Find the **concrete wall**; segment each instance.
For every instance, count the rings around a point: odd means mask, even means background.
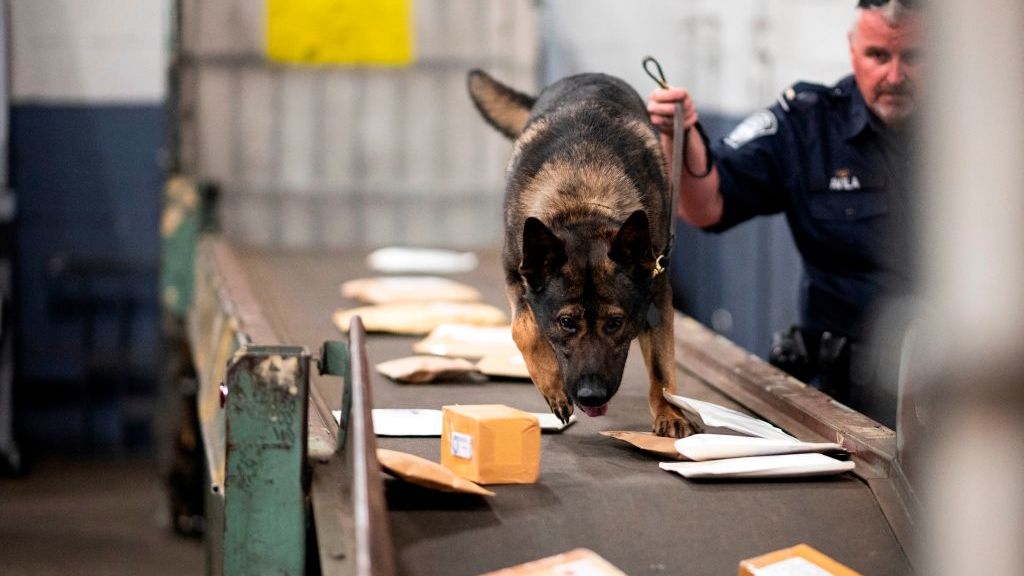
[[[11,18],[12,96],[15,102],[70,104],[161,104],[165,93],[166,34],[171,0],[11,0]]]
[[[701,111],[739,117],[770,103],[797,79],[827,83],[833,82],[850,71],[845,34],[853,20],[853,3],[843,0],[647,0],[639,4],[612,0],[555,0],[541,3],[543,81],[548,82],[563,75],[584,71],[599,71],[622,77],[646,97],[655,84],[641,69],[641,57],[651,54],[659,60],[670,83],[689,87]]]

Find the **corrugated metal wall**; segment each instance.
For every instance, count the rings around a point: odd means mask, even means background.
[[[399,244],[465,247],[496,245],[500,240],[503,169],[512,147],[481,120],[465,92],[465,74],[471,67],[481,67],[525,90],[535,89],[537,46],[536,8],[529,0],[419,0],[414,3],[416,62],[408,68],[302,67],[275,64],[264,60],[265,3],[246,0],[181,0],[180,152],[183,171],[221,186],[221,221],[230,240],[253,245],[311,248]]]

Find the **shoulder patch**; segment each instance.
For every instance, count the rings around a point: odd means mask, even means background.
[[[753,140],[758,138],[776,133],[778,129],[778,121],[774,114],[768,110],[761,110],[749,116],[731,131],[723,140],[730,147],[736,149]]]

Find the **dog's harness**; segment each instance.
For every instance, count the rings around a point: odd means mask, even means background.
[[[704,144],[705,149],[706,165],[703,173],[698,174],[689,166],[685,154],[690,133],[690,129],[684,130],[683,125],[684,120],[682,102],[676,102],[673,120],[674,136],[671,163],[671,185],[666,212],[670,220],[669,238],[663,251],[656,259],[652,277],[656,277],[665,272],[668,266],[670,253],[674,239],[674,232],[672,227],[683,168],[694,178],[703,178],[709,175],[713,166],[713,159],[708,137],[699,121],[693,126]],[[645,56],[642,62],[645,71],[662,89],[668,89],[669,85],[661,67],[657,60],[651,56]],[[652,63],[654,67],[654,72],[649,67]]]

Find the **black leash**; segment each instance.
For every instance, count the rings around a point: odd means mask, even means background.
[[[710,174],[713,164],[713,159],[708,137],[699,121],[694,126],[705,147],[706,166],[704,172],[700,174],[696,173],[690,166],[685,156],[690,130],[683,130],[684,114],[682,102],[676,102],[673,120],[674,126],[673,146],[671,162],[671,187],[666,215],[670,222],[669,238],[662,254],[658,256],[652,275],[656,277],[667,269],[669,256],[674,240],[674,233],[673,224],[683,167],[693,178],[703,178]],[[642,62],[645,71],[662,89],[668,89],[669,86],[659,62],[651,56],[645,56]],[[651,70],[652,63],[655,70]]]

